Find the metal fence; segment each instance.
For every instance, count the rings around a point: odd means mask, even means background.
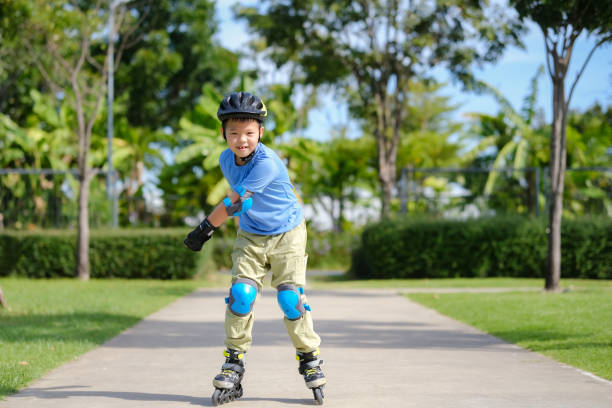
[[[427,215],[450,218],[463,218],[502,214],[545,215],[548,207],[547,193],[549,189],[548,172],[545,168],[504,169],[481,168],[403,168],[396,190],[395,210],[406,215]],[[22,229],[37,228],[76,228],[78,207],[78,172],[74,170],[63,171],[44,169],[0,169],[0,228]],[[106,171],[97,169],[91,183],[89,207],[90,224],[93,228],[117,225],[117,217],[121,226],[134,225],[165,226],[184,225],[185,219],[176,216],[176,206],[184,197],[164,195],[155,197],[145,196],[129,197],[117,187],[118,194],[109,191],[106,180]],[[564,209],[566,215],[589,215],[612,216],[612,168],[605,167],[569,168],[566,174]],[[371,221],[376,217],[380,199],[375,192],[369,192],[352,202],[344,202],[345,218],[356,225],[365,218]],[[325,218],[324,210],[313,208],[313,220]],[[495,183],[491,182],[491,174],[495,175]]]
[[[0,169],[0,228],[31,229],[35,227],[44,228],[75,228],[77,223],[79,173],[77,169],[62,170],[46,169]],[[116,219],[117,198],[107,180],[107,172],[101,169],[91,169],[94,175],[91,182],[89,206],[90,224],[94,227],[99,227],[116,225]],[[110,180],[117,176],[114,172]]]
[[[408,168],[402,169],[397,189],[400,202],[400,210],[402,214],[416,214],[425,213],[451,217],[464,217],[503,214],[527,214],[537,216],[543,215],[548,211],[549,173],[548,168],[529,167],[525,168]],[[606,167],[583,167],[566,169],[564,196],[564,210],[566,215],[599,215],[612,216],[612,168]]]

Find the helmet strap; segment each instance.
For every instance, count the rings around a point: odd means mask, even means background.
[[[239,165],[243,165],[246,164],[251,161],[255,154],[255,150],[247,156],[245,157],[240,157],[235,155],[235,160]]]

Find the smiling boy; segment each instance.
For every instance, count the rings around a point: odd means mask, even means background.
[[[285,326],[295,348],[299,362],[299,371],[304,377],[307,387],[312,389],[318,403],[322,403],[322,388],[326,381],[320,366],[322,362],[319,357],[320,338],[314,330],[309,306],[304,293],[306,265],[306,229],[301,207],[284,164],[275,152],[260,142],[264,130],[263,123],[267,115],[266,107],[259,97],[245,92],[228,94],[221,103],[217,115],[222,124],[222,135],[229,146],[219,157],[221,169],[232,189],[230,196],[225,198],[200,225],[190,232],[184,244],[194,251],[199,251],[204,243],[210,239],[215,229],[231,216],[238,216],[239,227],[232,255],[232,281],[225,316],[225,362],[220,373],[212,380],[216,390],[212,397],[214,406],[242,396],[241,380],[244,374],[244,355],[252,344],[253,307],[258,294],[262,291],[264,275],[270,270],[272,274],[272,286],[277,289],[277,300],[284,314]]]

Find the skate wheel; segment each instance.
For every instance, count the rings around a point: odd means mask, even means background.
[[[323,403],[324,394],[323,393],[322,388],[314,388],[313,391],[315,402],[316,405],[322,405]]]
[[[221,404],[219,403],[223,403],[219,400],[221,399],[222,390],[218,389],[216,389],[213,394],[211,400],[212,398],[212,404],[213,406],[217,406]]]
[[[241,385],[239,385],[236,391],[236,399],[241,398],[243,395],[243,389]]]
[[[211,399],[213,406],[218,406],[227,403],[231,402],[243,396],[243,387],[239,384],[238,386],[232,389],[215,389]]]

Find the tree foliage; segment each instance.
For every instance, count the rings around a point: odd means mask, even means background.
[[[254,7],[246,7],[239,10],[239,15],[247,20],[251,29],[265,39],[258,48],[279,67],[289,64],[295,67],[292,74],[301,81],[317,85],[326,83],[343,85],[349,103],[360,118],[370,121],[377,142],[378,172],[383,198],[382,213],[389,214],[393,187],[396,179],[396,161],[401,130],[405,117],[405,107],[410,97],[410,79],[429,76],[429,70],[435,66],[445,66],[459,79],[466,81],[471,77],[471,64],[494,61],[500,54],[506,44],[517,42],[520,29],[516,21],[492,7],[485,7],[484,2],[474,1],[417,2],[392,0],[380,2],[315,0],[305,1],[291,0],[281,1],[267,0]]]
[[[20,27],[23,33],[23,45],[33,57],[33,61],[45,81],[53,92],[67,99],[73,107],[75,115],[73,125],[77,137],[78,195],[77,273],[80,279],[88,280],[90,275],[89,252],[89,190],[91,181],[96,172],[91,171],[90,154],[93,128],[98,118],[106,93],[106,80],[108,73],[108,59],[115,55],[97,55],[95,49],[100,46],[102,34],[106,28],[110,28],[109,37],[113,41],[117,26],[121,26],[125,20],[134,20],[122,10],[116,26],[107,27],[102,1],[74,3],[67,4],[62,1],[46,1],[38,0],[29,4],[30,17]],[[127,36],[120,46],[120,50],[127,41]]]
[[[605,111],[599,104],[595,104],[584,112],[570,111],[568,118],[567,136],[568,140],[568,169],[573,171],[568,171],[565,183],[565,202],[570,204],[564,210],[564,216],[574,216],[588,214],[604,214],[612,217],[612,178],[609,172],[593,171],[576,171],[580,168],[612,168],[612,155],[610,151],[612,144],[612,106],[608,106]]]
[[[26,119],[28,127],[21,127],[7,115],[0,114],[0,168],[50,168],[64,171],[75,165],[76,157],[75,136],[71,128],[75,113],[68,103],[62,103],[56,111],[55,99],[48,95],[43,95],[32,89],[30,97],[34,102],[33,110]],[[14,173],[0,177],[0,214],[6,226],[13,227],[33,222],[43,226],[57,226],[61,220],[56,210],[66,203],[63,199],[62,184],[67,180],[67,176],[53,176],[41,174],[22,175]]]
[[[237,55],[222,48],[215,36],[214,2],[205,0],[193,1],[170,0],[164,1],[140,0],[125,3],[116,10],[117,36],[111,39],[115,44],[115,123],[113,145],[113,168],[118,170],[121,188],[120,209],[123,223],[144,221],[135,203],[144,203],[142,193],[144,171],[159,172],[164,165],[161,149],[173,149],[178,143],[179,118],[193,108],[204,85],[220,88],[226,88],[237,74]],[[75,101],[70,80],[65,82],[66,62],[82,48],[73,45],[82,31],[90,34],[85,60],[80,71],[79,86],[83,86],[84,114],[93,113],[92,96],[105,96],[105,60],[108,49],[109,36],[107,31],[108,1],[50,2],[37,3],[16,0],[2,3],[0,10],[0,57],[0,77],[0,106],[14,126],[24,132],[47,131],[49,126],[32,113],[37,105],[30,91],[37,90],[48,101],[48,112],[59,111]],[[90,152],[86,161],[89,167],[104,168],[107,160],[106,111],[103,103],[86,128],[91,129]],[[73,107],[65,124],[68,131],[77,129],[77,110]],[[77,165],[77,137],[65,142],[73,148],[71,166]],[[12,161],[7,167],[39,167],[38,163]],[[64,168],[49,162],[42,162],[42,166],[60,170]],[[88,25],[81,25],[81,16],[89,16]]]
[[[182,188],[189,187],[193,192],[181,200],[195,204],[193,209],[202,208],[211,209],[222,200],[229,187],[221,173],[219,165],[219,157],[222,151],[226,149],[227,145],[220,132],[220,125],[216,114],[222,95],[211,86],[207,86],[203,89],[203,93],[194,109],[180,120],[180,129],[179,134],[181,147],[175,158],[176,166],[174,170],[183,172],[181,179],[184,184]]]
[[[466,157],[471,158],[476,157],[471,165],[483,165],[491,169],[481,191],[488,199],[489,208],[504,212],[512,208],[518,208],[525,213],[537,214],[536,207],[540,205],[538,192],[540,191],[535,174],[531,169],[548,165],[548,143],[542,128],[538,122],[537,107],[538,79],[543,73],[543,66],[532,77],[529,89],[521,109],[516,109],[495,87],[480,81],[477,86],[480,92],[492,96],[499,106],[499,113],[495,115],[476,113],[469,114],[475,122],[470,132],[478,136],[479,144]],[[516,169],[506,173],[511,174],[510,178],[503,178],[504,169]]]
[[[214,16],[215,6],[211,0],[150,0],[132,3],[129,7],[130,12],[142,18],[142,22],[133,32],[125,31],[120,34],[120,39],[129,34],[136,42],[124,50],[123,55],[124,65],[118,69],[116,80],[116,95],[123,95],[126,106],[126,114],[130,125],[153,129],[157,129],[168,126],[176,129],[180,118],[187,112],[194,108],[205,84],[209,84],[218,89],[224,89],[238,75],[238,59],[237,55],[223,48],[215,38],[217,23]]]
[[[29,9],[25,0],[0,0],[0,112],[8,116],[19,125],[24,124],[25,119],[32,111],[34,103],[29,94],[32,89],[41,90],[48,90],[48,86],[44,82],[42,77],[33,62],[33,55],[23,52],[23,45],[20,34],[20,27],[29,16]]]
[[[300,170],[295,180],[299,185],[305,202],[313,205],[315,209],[321,209],[332,218],[333,231],[342,232],[346,224],[346,212],[349,207],[367,206],[371,199],[370,195],[375,189],[375,149],[372,139],[364,137],[353,139],[347,137],[347,128],[341,128],[337,135],[333,135],[329,141],[321,142],[301,139],[292,143],[301,150],[305,150],[304,155],[309,155],[308,159],[300,161]]]

